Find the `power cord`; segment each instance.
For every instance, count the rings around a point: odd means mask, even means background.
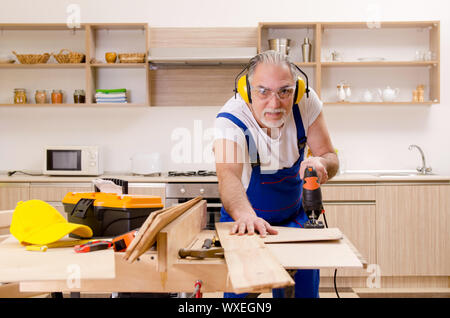
[[[337,298],[340,298],[340,296],[337,289],[336,279],[337,273],[337,269],[335,269],[334,274],[334,286],[335,292],[337,296]],[[322,213],[324,220],[326,228],[328,228],[328,226],[325,214],[325,210],[323,210]]]
[[[27,173],[27,172],[19,170],[15,170],[17,171],[8,171],[7,174],[9,176],[11,176],[17,173],[20,173],[31,176],[40,176],[44,175],[42,173],[40,174]]]

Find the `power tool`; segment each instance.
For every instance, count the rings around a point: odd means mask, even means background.
[[[322,201],[322,196],[320,186],[318,179],[317,173],[314,167],[309,166],[305,168],[304,176],[304,180],[302,194],[302,202],[303,208],[305,212],[308,217],[308,221],[304,224],[304,228],[324,228],[324,224],[320,221],[318,221],[319,216],[324,212]]]

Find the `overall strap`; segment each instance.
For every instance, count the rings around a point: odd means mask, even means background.
[[[215,117],[218,118],[227,118],[239,127],[241,128],[244,133],[247,143],[248,150],[250,159],[250,162],[252,166],[261,164],[260,163],[259,154],[258,155],[256,144],[253,137],[251,133],[245,124],[239,119],[235,116],[230,113],[225,112],[221,112]]]
[[[302,152],[305,147],[307,139],[303,124],[302,118],[301,117],[299,107],[296,103],[293,107],[293,113],[297,131],[297,136],[298,146],[300,157],[302,157]]]

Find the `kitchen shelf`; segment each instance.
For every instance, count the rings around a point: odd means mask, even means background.
[[[49,103],[41,104],[27,103],[29,104],[0,104],[1,107],[145,107],[149,106],[145,104],[133,103],[105,103],[101,104],[93,103],[80,103],[76,104],[72,103],[54,104]]]
[[[402,22],[382,22],[379,29],[365,22],[260,22],[257,28],[148,28],[148,23],[85,23],[74,29],[68,28],[66,24],[0,24],[1,54],[14,50],[19,53],[31,53],[56,52],[63,48],[86,54],[86,63],[72,64],[56,64],[52,57],[47,64],[0,64],[0,106],[15,107],[24,105],[11,104],[14,87],[24,87],[28,92],[28,100],[34,99],[34,89],[62,88],[70,101],[73,90],[85,88],[87,104],[44,104],[53,107],[98,107],[163,106],[214,106],[223,105],[233,94],[235,78],[254,53],[233,53],[256,47],[257,53],[268,49],[268,38],[284,37],[292,38],[290,53],[291,60],[308,75],[310,85],[327,105],[431,105],[440,102],[440,21],[406,21]],[[354,102],[336,103],[336,84],[341,80],[349,80],[352,88],[353,99],[358,99],[357,94],[367,88],[400,87],[401,91],[397,102]],[[124,88],[130,93],[129,104],[96,104],[94,96],[96,88]],[[119,53],[145,52],[145,63],[104,63],[104,54],[111,51]],[[425,102],[418,103],[406,101],[417,84],[425,84]],[[310,62],[303,62],[300,46],[306,36],[312,40],[312,54]],[[432,51],[435,55],[430,61],[413,60],[415,49]],[[331,50],[342,50],[344,57],[339,61],[330,61],[326,56]],[[384,57],[381,61],[366,60],[373,57]],[[25,104],[38,107],[43,104]],[[362,62],[356,58],[366,58]]]
[[[83,68],[87,66],[87,64],[85,63],[76,63],[56,64],[52,63],[30,64],[19,64],[13,63],[11,64],[0,64],[0,68],[11,69],[16,69],[14,68],[21,69],[53,69],[51,68],[58,69],[65,69],[70,68],[68,69],[77,68]]]
[[[86,56],[86,63],[68,64],[55,63],[52,56],[48,63],[38,64],[0,64],[0,86],[4,89],[0,94],[0,106],[11,107],[24,106],[39,107],[43,106],[56,107],[101,107],[134,106],[149,105],[149,72],[148,63],[90,63],[91,60],[104,61],[105,52],[128,53],[138,52],[145,53],[145,62],[147,58],[149,40],[147,23],[85,23],[73,29],[62,23],[53,24],[0,24],[0,39],[2,43],[3,54],[9,53],[14,50],[21,54],[51,52],[58,52],[64,47],[76,52],[83,52]],[[27,91],[28,99],[34,101],[34,90],[40,89],[62,88],[66,99],[72,100],[72,94],[75,89],[84,89],[86,93],[86,104],[11,104],[13,91],[17,87],[24,87]],[[95,88],[108,89],[127,87],[128,104],[95,104]],[[72,69],[71,73],[57,70]],[[7,46],[11,48],[8,52],[4,50]]]
[[[268,49],[268,38],[290,38],[292,43],[289,55],[292,61],[301,68],[312,68],[315,78],[313,82],[310,78],[310,84],[324,102],[324,105],[431,105],[440,102],[440,21],[388,21],[379,23],[349,22],[260,22],[258,26],[258,52],[262,52]],[[349,82],[353,92],[361,93],[362,90],[389,86],[393,87],[402,86],[402,93],[397,102],[336,102],[336,86],[341,80]],[[304,37],[309,37],[313,45],[312,63],[302,63],[301,46]],[[425,102],[405,101],[419,84],[425,85]],[[331,61],[329,56],[324,56],[335,50],[341,54],[340,61]],[[431,60],[421,60],[420,55],[430,50],[434,55]],[[420,54],[418,59],[414,54]],[[358,58],[365,59],[359,62]]]
[[[322,62],[320,63],[322,67],[332,67],[353,66],[357,67],[360,66],[373,66],[377,67],[382,66],[390,66],[394,67],[399,66],[399,67],[404,66],[437,66],[439,63],[439,61],[432,60],[434,61],[375,61],[371,62],[365,61],[361,62],[359,61],[337,62]]]
[[[145,68],[147,67],[147,63],[97,63],[93,64],[89,64],[90,67],[97,68],[141,68]]]

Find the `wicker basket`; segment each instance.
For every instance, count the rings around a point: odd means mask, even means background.
[[[47,63],[48,59],[50,58],[50,54],[49,53],[39,54],[18,54],[14,51],[11,52],[17,57],[17,58],[21,64],[42,64]]]
[[[144,63],[145,61],[145,53],[122,53],[118,55],[120,63]]]
[[[73,52],[67,49],[62,49],[58,54],[52,53],[52,54],[57,62],[61,64],[76,63],[80,63],[84,62],[85,56],[85,54],[81,53]],[[62,53],[66,51],[68,53]]]

